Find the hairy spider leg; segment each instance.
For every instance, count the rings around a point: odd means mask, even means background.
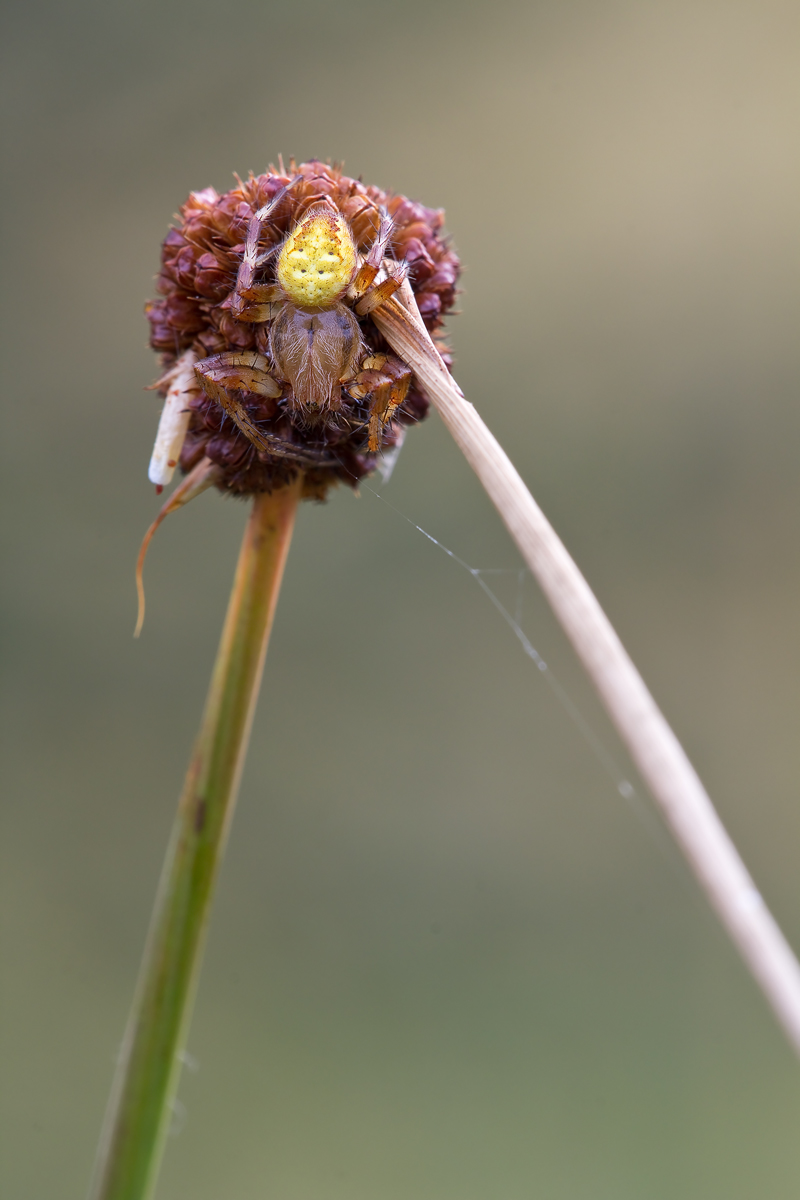
[[[199,361],[195,365],[195,372],[207,396],[220,405],[249,440],[259,449],[268,449],[265,440],[242,404],[228,389],[239,389],[274,399],[282,396],[282,388],[269,373],[267,357],[253,351],[219,353]]]
[[[401,287],[406,274],[405,264],[398,264],[394,274],[387,273],[386,278],[370,287],[355,306],[355,310],[358,316],[365,316],[390,299]]]
[[[353,281],[348,294],[351,299],[358,300],[364,295],[374,282],[387,251],[395,225],[384,206],[379,211],[380,217],[378,230],[375,238]]]
[[[256,449],[278,457],[287,458],[312,466],[328,466],[336,464],[338,460],[325,451],[306,446],[301,447],[258,428],[242,404],[228,389],[239,389],[277,400],[282,394],[282,388],[269,373],[267,358],[253,351],[220,353],[195,363],[195,372],[209,398],[219,404]]]
[[[384,207],[379,210],[381,215],[378,233],[368,253],[364,259],[348,292],[348,298],[353,301],[357,316],[364,317],[391,298],[401,287],[407,275],[407,266],[386,256],[395,224]],[[382,270],[383,278],[379,278]]]
[[[237,320],[251,322],[269,320],[272,315],[272,304],[280,300],[280,293],[273,285],[254,284],[255,272],[279,249],[278,245],[259,255],[259,243],[264,225],[289,192],[303,177],[298,176],[279,190],[268,203],[263,206],[252,216],[248,225],[244,251],[237,275],[237,281],[230,304],[231,315]]]
[[[363,359],[362,369],[348,389],[351,395],[357,399],[371,396],[368,447],[370,452],[375,453],[380,449],[383,432],[407,396],[412,377],[411,369],[399,359],[390,355],[379,354]]]

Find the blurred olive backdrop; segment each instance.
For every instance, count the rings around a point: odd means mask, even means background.
[[[780,0],[498,0],[492,2],[81,2],[16,4],[8,14],[2,78],[11,120],[6,151],[5,425],[4,996],[2,1197],[12,1200],[83,1197],[174,808],[205,692],[246,510],[209,493],[164,526],[148,561],[148,619],[135,643],[134,555],[158,504],[145,475],[159,408],[143,312],[169,219],[191,188],[230,186],[232,171],[262,170],[277,153],[344,159],[349,172],[445,209],[465,266],[462,314],[450,321],[459,381],[502,440],[588,576],[696,764],[786,933],[800,946],[798,846],[800,427],[797,402],[800,10]],[[669,842],[649,834],[472,578],[367,489],[301,511],[214,918],[176,1117],[158,1200],[674,1200],[787,1200],[800,1190],[800,1069]],[[514,546],[436,417],[410,435],[385,499],[474,566],[517,567]],[[631,769],[531,581],[522,608],[524,628],[627,774]]]

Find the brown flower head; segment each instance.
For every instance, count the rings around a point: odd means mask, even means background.
[[[221,197],[212,187],[190,195],[164,241],[157,299],[147,305],[152,347],[163,355],[165,395],[180,365],[192,383],[183,387],[181,407],[190,409],[179,461],[184,473],[206,458],[216,464],[215,483],[223,491],[243,495],[270,490],[304,471],[306,495],[321,497],[336,480],[353,485],[377,466],[381,452],[400,444],[405,427],[425,417],[429,405],[404,363],[395,358],[368,314],[408,278],[427,329],[436,337],[454,301],[460,264],[442,231],[444,213],[345,176],[337,167],[313,161],[252,176]],[[337,292],[336,275],[325,303],[308,290],[307,267],[314,278],[332,263],[347,274]],[[305,291],[293,293],[286,281],[294,274]],[[351,259],[337,249],[340,234]],[[437,342],[447,362],[447,349]]]

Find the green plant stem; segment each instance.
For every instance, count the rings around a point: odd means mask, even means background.
[[[91,1200],[146,1200],[153,1194],[180,1073],[180,1058],[188,1029],[214,887],[237,794],[274,613],[291,536],[301,485],[299,480],[288,488],[255,499],[245,532],[229,605],[199,734],[189,766],[167,854],[135,996],[101,1138]]]

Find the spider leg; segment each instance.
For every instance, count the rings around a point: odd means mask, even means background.
[[[412,371],[400,359],[387,355],[380,354],[366,358],[362,364],[362,370],[349,387],[350,394],[357,399],[371,395],[368,448],[373,454],[380,449],[383,431],[392,419],[396,411],[406,398],[412,378]]]
[[[268,449],[265,438],[253,422],[243,405],[228,389],[240,389],[277,400],[282,394],[283,389],[268,372],[268,361],[264,356],[253,351],[220,353],[195,363],[195,372],[207,396],[218,404],[232,419],[245,436],[259,449]]]
[[[335,465],[338,460],[325,451],[306,446],[301,447],[258,428],[239,399],[227,389],[243,390],[274,399],[282,396],[283,388],[268,372],[268,361],[264,356],[253,351],[220,353],[195,363],[195,372],[206,394],[222,408],[257,450],[282,458],[286,458],[305,465],[318,467]]]
[[[355,306],[356,315],[363,317],[367,315],[392,297],[401,288],[405,274],[405,269],[403,265],[399,265],[399,270],[394,274],[387,274],[385,278],[368,289]]]
[[[269,363],[265,356],[255,351],[236,351],[221,353],[195,362],[195,370],[207,394],[213,399],[218,400],[217,392],[223,390],[225,386],[237,388],[270,398],[279,398],[283,391],[282,387],[269,372]]]
[[[276,457],[290,459],[299,464],[310,467],[340,466],[338,457],[326,451],[307,446],[299,446],[294,443],[258,429],[259,438],[264,442],[263,450]]]
[[[274,319],[284,302],[277,285],[254,284],[242,291],[234,291],[228,306],[233,317],[238,321],[252,323],[268,322]]]
[[[359,300],[372,285],[379,271],[389,245],[394,227],[394,223],[385,208],[381,207],[379,228],[371,247],[359,269],[348,292],[349,298],[353,300]]]
[[[258,297],[259,285],[254,285],[255,273],[269,255],[259,254],[259,242],[263,227],[277,207],[281,204],[289,191],[302,177],[298,177],[279,190],[269,202],[256,211],[248,225],[244,251],[237,275],[237,280],[231,305],[231,311],[234,318],[251,321],[265,318],[249,315],[248,299],[262,305],[268,302]]]

